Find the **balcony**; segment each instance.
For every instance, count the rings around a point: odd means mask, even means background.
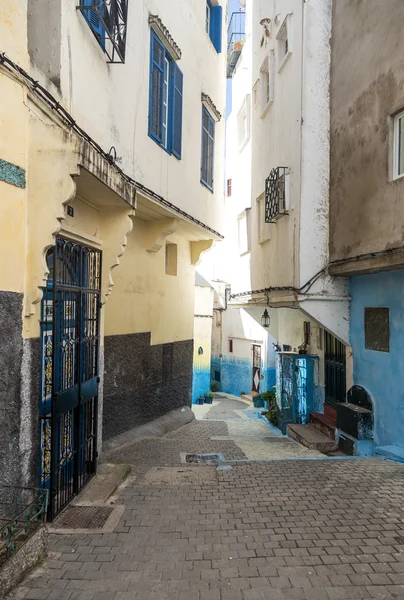
[[[227,77],[231,78],[232,76],[238,61],[245,41],[245,12],[240,11],[232,13],[228,28],[227,64]]]
[[[271,170],[269,177],[265,180],[265,223],[274,223],[281,217],[287,213],[288,203],[288,177],[289,169],[286,167],[277,167]]]

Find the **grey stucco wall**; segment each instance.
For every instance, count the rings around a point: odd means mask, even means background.
[[[403,60],[404,44],[402,29],[404,21],[404,3],[400,0],[391,0],[387,3],[379,0],[334,0],[333,13],[331,82],[331,175],[330,218],[330,260],[349,257],[402,245],[404,233],[404,213],[401,208],[404,191],[404,180],[389,181],[391,150],[391,115],[404,107],[404,64]]]
[[[103,436],[105,440],[153,420],[174,409],[185,406],[191,406],[193,355],[193,340],[150,346],[150,333],[110,336],[105,338],[103,409]]]
[[[38,415],[40,376],[39,338],[23,340],[22,333],[23,294],[12,292],[0,291],[0,485],[11,485],[38,486]]]
[[[12,292],[0,291],[0,484],[5,485],[14,485],[19,481],[20,465],[19,441],[21,398],[21,367],[23,352],[22,325],[23,294]]]

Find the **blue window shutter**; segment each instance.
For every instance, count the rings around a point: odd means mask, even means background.
[[[151,32],[151,47],[150,70],[149,108],[149,134],[159,142],[162,143],[163,133],[163,96],[164,74],[164,58],[165,54],[164,47],[153,32]]]
[[[88,10],[85,10],[83,13],[88,23],[90,28],[94,34],[101,47],[105,50],[105,30],[97,12],[91,7],[96,7],[101,15],[104,16],[105,5],[103,0],[82,0],[83,6],[89,6]]]
[[[210,37],[213,44],[217,52],[221,54],[222,48],[222,6],[211,7],[211,12]]]
[[[173,91],[172,98],[173,103],[172,114],[173,118],[172,125],[172,153],[179,159],[181,159],[182,145],[182,123],[183,101],[183,75],[176,63],[172,63],[173,74],[172,79]]]

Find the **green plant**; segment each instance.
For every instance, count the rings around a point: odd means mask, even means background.
[[[240,396],[246,395],[246,392],[242,391],[240,392]]]
[[[210,391],[209,391],[205,393],[205,398],[213,398],[214,396],[214,394]]]
[[[268,390],[268,391],[262,393],[261,396],[264,400],[268,401],[268,403],[271,403],[276,401],[276,393],[273,391]]]
[[[218,383],[217,382],[213,382],[210,387],[212,392],[216,392],[219,391],[220,387]]]

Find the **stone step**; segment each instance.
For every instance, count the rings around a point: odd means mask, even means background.
[[[310,449],[314,449],[325,454],[336,451],[339,448],[335,441],[332,440],[321,432],[311,424],[306,425],[302,424],[289,424],[287,428],[287,435],[301,444]]]
[[[332,440],[335,441],[336,437],[336,419],[319,412],[311,412],[310,415],[310,423],[315,426],[318,430]]]
[[[329,417],[335,419],[336,419],[336,410],[335,408],[330,406],[329,404],[325,403],[324,406],[324,414]]]

